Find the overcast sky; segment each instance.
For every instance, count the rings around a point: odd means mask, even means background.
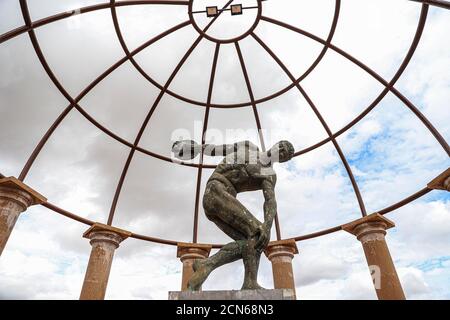
[[[382,209],[418,191],[450,165],[447,155],[426,128],[396,96],[390,93],[362,121],[337,139],[349,161],[369,213]],[[25,181],[60,207],[92,220],[105,224],[119,177],[129,152],[128,147],[114,140],[95,127],[78,111],[72,110],[46,144]],[[41,207],[31,207],[19,220],[0,261],[0,299],[78,299],[90,251],[89,242],[80,236],[88,227]],[[0,45],[0,172],[7,176],[18,176],[29,156],[47,129],[69,104],[50,80],[39,62],[26,33]],[[283,237],[288,238],[343,224],[360,217],[359,207],[348,176],[333,145],[329,143],[284,165],[276,165],[278,180],[276,192]],[[191,242],[197,169],[162,161],[137,152],[133,159],[117,206],[114,225],[137,233],[179,241]],[[446,192],[433,192],[387,216],[398,226],[388,232],[387,240],[408,299],[450,299],[450,198]],[[413,39],[422,5],[404,0],[342,0],[340,16],[332,43],[356,57],[389,81],[399,67]],[[36,34],[48,62],[58,79],[73,97],[124,55],[113,26],[110,10],[105,9],[62,20],[36,29]],[[376,299],[360,242],[351,235],[342,232],[298,243],[300,254],[293,260],[299,299]],[[444,9],[430,8],[422,40],[408,67],[396,87],[426,115],[446,140],[450,140],[449,102],[450,71],[450,13]],[[317,68],[301,83],[335,133],[363,111],[384,89],[379,82],[336,52],[329,49]],[[107,293],[107,299],[166,299],[168,290],[178,290],[181,282],[181,264],[176,257],[176,248],[129,239],[116,251]],[[80,101],[80,106],[105,127],[132,143],[159,90],[150,84],[128,60],[109,75]],[[326,138],[326,132],[299,91],[295,88],[277,98],[257,105],[267,146],[286,138],[299,151]],[[205,109],[165,94],[157,107],[139,144],[143,148],[168,157],[174,136],[200,140]],[[117,8],[118,19],[127,45],[133,50],[154,36],[188,19],[186,6],[138,5]],[[281,20],[326,39],[334,16],[335,0],[269,0],[263,3],[263,15]],[[319,43],[288,30],[261,21],[254,31],[283,61],[297,78],[309,68],[323,48]],[[187,26],[162,39],[135,56],[136,62],[162,86],[199,33],[191,26]],[[258,43],[250,36],[240,41],[256,100],[290,85],[289,79]],[[194,100],[205,102],[215,44],[203,39],[170,85],[170,90]],[[248,139],[259,145],[253,111],[248,107],[228,109],[213,108],[210,112],[207,141],[222,144]],[[248,102],[249,96],[234,45],[221,45],[212,102],[218,104]],[[105,1],[101,0],[28,0],[31,17],[35,20],[68,10]],[[243,262],[236,262],[214,272],[204,285],[205,290],[240,289],[243,278]],[[240,17],[225,16],[210,33],[216,36],[228,37],[249,25],[256,14],[249,9]],[[0,0],[0,34],[24,24],[17,0]],[[223,243],[231,241],[205,218],[201,208],[199,226],[199,242]],[[257,217],[262,218],[262,193],[246,193],[238,197]],[[273,287],[270,263],[263,256],[259,281],[266,287]],[[203,170],[202,192],[212,170]],[[206,157],[206,163],[213,164],[221,159]],[[197,22],[201,25],[208,19],[200,15]],[[254,0],[240,2],[251,6]]]

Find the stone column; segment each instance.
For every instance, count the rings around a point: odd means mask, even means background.
[[[355,235],[362,244],[365,255],[374,284],[375,289],[379,300],[404,300],[405,296],[386,242],[385,240],[386,230],[395,226],[394,223],[378,213],[375,213],[343,226],[343,230]]]
[[[0,179],[0,255],[1,255],[6,245],[11,233],[20,214],[21,213],[27,210],[27,208],[33,205],[45,203],[47,199],[14,177]]]
[[[178,243],[177,250],[177,256],[181,261],[183,265],[182,274],[182,278],[181,291],[187,291],[188,287],[188,283],[194,272],[192,267],[194,260],[199,259],[203,259],[208,258],[212,247],[209,245],[205,245],[190,243]]]
[[[86,273],[80,296],[80,300],[103,300],[105,296],[108,281],[113,258],[115,250],[118,248],[120,243],[131,235],[130,232],[106,225],[98,223],[96,223],[86,231],[82,236],[89,239],[92,248]]]
[[[295,254],[298,254],[298,249],[295,240],[289,239],[290,240],[285,240],[270,242],[268,246],[265,251],[266,255],[272,264],[272,269],[275,289],[289,289],[293,290],[295,296],[295,283],[293,269],[292,264],[292,260]]]

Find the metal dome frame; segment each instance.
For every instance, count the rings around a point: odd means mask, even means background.
[[[122,171],[112,202],[107,222],[109,226],[113,226],[113,221],[123,184],[133,157],[137,151],[151,157],[185,166],[198,168],[197,176],[192,243],[197,244],[200,189],[203,168],[212,169],[215,165],[205,164],[202,153],[198,164],[177,161],[139,146],[140,140],[156,108],[164,95],[168,94],[177,99],[205,109],[202,141],[204,145],[208,123],[210,108],[232,108],[251,107],[254,115],[261,145],[264,151],[265,145],[257,105],[275,98],[295,87],[305,99],[327,133],[328,137],[315,144],[296,152],[294,156],[300,156],[331,142],[336,150],[351,182],[363,218],[367,216],[364,202],[349,164],[336,139],[359,122],[376,107],[389,92],[393,93],[425,126],[441,146],[446,154],[450,157],[450,147],[444,138],[421,111],[395,87],[412,58],[421,38],[426,22],[428,11],[430,4],[450,10],[450,4],[446,1],[427,1],[411,0],[422,3],[420,16],[413,40],[400,66],[390,80],[385,79],[361,61],[332,43],[339,17],[341,0],[335,0],[335,7],[333,19],[327,38],[323,39],[311,33],[283,22],[264,16],[260,10],[256,21],[264,21],[292,31],[320,43],[323,47],[319,54],[310,66],[299,78],[295,78],[280,58],[254,33],[252,27],[244,36],[225,42],[234,44],[237,52],[249,95],[249,101],[232,104],[213,104],[211,100],[221,42],[216,43],[209,84],[207,101],[197,101],[176,93],[169,89],[171,83],[187,59],[202,39],[210,38],[205,33],[218,17],[214,17],[203,30],[195,29],[200,32],[198,37],[181,59],[164,85],[153,79],[134,59],[135,55],[159,40],[189,25],[195,25],[191,11],[192,1],[186,0],[133,0],[111,1],[49,16],[32,22],[26,0],[20,0],[21,13],[26,24],[0,35],[0,44],[27,32],[39,60],[48,76],[69,104],[55,120],[36,146],[17,179],[23,182],[46,143],[69,113],[75,109],[93,125],[118,142],[129,148],[129,155]],[[71,96],[55,75],[47,62],[35,33],[35,29],[72,16],[99,10],[110,10],[116,34],[125,55],[95,79],[75,97]],[[314,103],[300,84],[319,64],[328,50],[332,50],[363,70],[385,87],[372,102],[356,117],[338,131],[332,132],[329,126]],[[150,83],[159,89],[160,93],[152,105],[134,141],[129,142],[95,120],[80,104],[82,99],[103,80],[126,61],[130,61],[138,72]],[[123,37],[115,8],[139,5],[170,5],[187,6],[189,15],[188,20],[169,29],[147,41],[131,52]],[[243,54],[240,49],[239,40],[251,35],[273,59],[289,78],[292,83],[286,87],[268,96],[258,99],[254,97]],[[382,215],[392,212],[434,190],[428,185],[402,200],[376,212]],[[92,227],[95,222],[63,209],[52,203],[47,201],[43,206],[57,213]],[[344,225],[290,238],[297,242],[322,236],[342,230]],[[180,241],[158,238],[131,232],[131,238],[167,245],[177,246]],[[282,239],[281,229],[277,216],[276,223],[276,235],[278,240]],[[208,244],[215,248],[220,248],[222,244]],[[234,1],[230,0],[224,8]],[[0,178],[6,177],[0,173]]]

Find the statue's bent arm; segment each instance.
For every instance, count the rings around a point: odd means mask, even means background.
[[[262,250],[266,247],[270,240],[270,234],[274,218],[277,212],[277,206],[276,202],[274,189],[275,185],[275,178],[266,178],[262,183],[262,188],[265,200],[264,205],[264,222],[261,228],[261,232],[258,238],[256,243],[255,248]]]
[[[264,204],[264,222],[269,230],[271,229],[274,217],[277,213],[277,205],[275,195],[275,184],[276,182],[274,178],[266,178],[262,183],[262,188],[265,201]]]

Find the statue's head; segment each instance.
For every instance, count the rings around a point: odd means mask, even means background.
[[[268,154],[271,158],[272,162],[279,162],[281,163],[286,162],[292,159],[294,155],[295,151],[293,145],[288,141],[284,140],[275,144],[268,152]]]

